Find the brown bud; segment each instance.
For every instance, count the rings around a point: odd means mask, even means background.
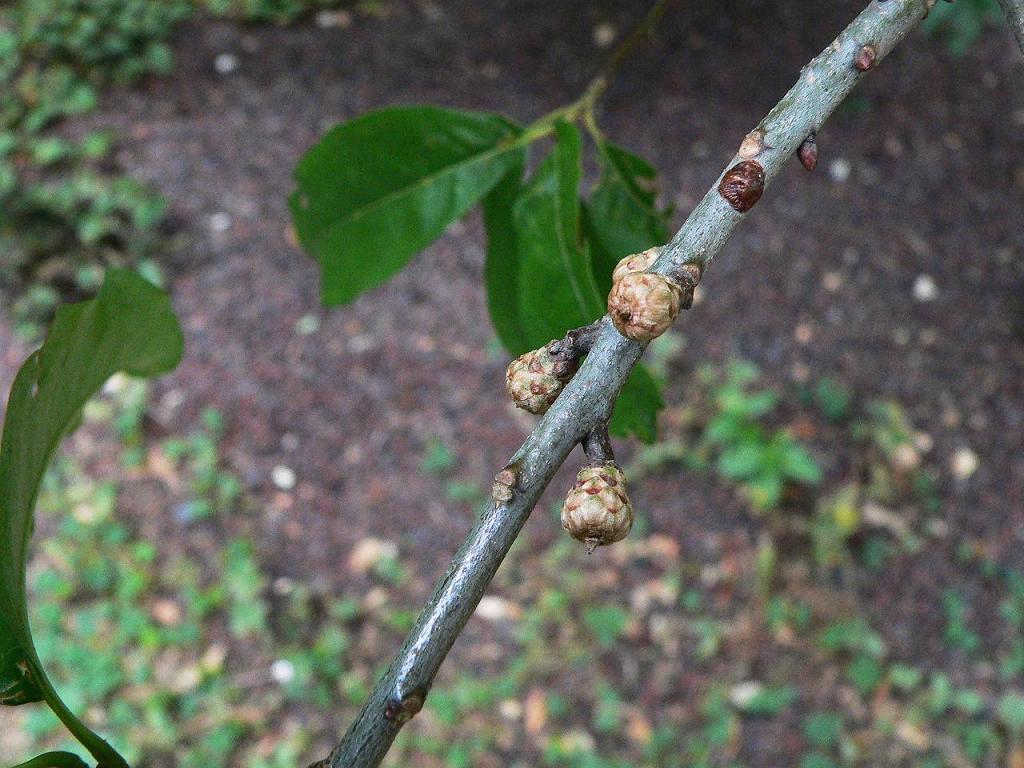
[[[737,164],[727,171],[719,185],[718,189],[721,196],[736,210],[743,213],[751,209],[760,199],[764,191],[765,175],[763,167],[757,162],[752,160],[746,160]]]
[[[558,396],[565,384],[575,372],[578,366],[578,360],[568,361],[551,354],[550,347],[553,341],[539,349],[526,353],[515,360],[509,365],[506,374],[506,391],[517,406],[537,415],[545,413]]]
[[[861,72],[865,72],[871,69],[875,64],[877,57],[876,49],[870,45],[864,45],[858,52],[855,58],[854,63],[856,69]]]
[[[519,466],[518,462],[505,467],[495,475],[494,482],[492,486],[492,497],[495,501],[502,502],[510,501],[514,496],[513,489],[518,479]]]
[[[687,263],[682,265],[679,271],[681,279],[690,287],[696,287],[699,283],[702,277],[703,272],[703,268],[700,264],[694,263]]]
[[[738,154],[741,158],[748,159],[754,158],[758,155],[766,148],[765,139],[765,132],[761,129],[756,129],[746,135],[738,150]]]
[[[424,694],[419,692],[413,692],[401,699],[402,700],[393,699],[386,704],[384,711],[384,717],[389,720],[402,724],[406,723],[410,720],[422,709],[425,698]]]
[[[814,171],[818,162],[818,147],[816,141],[816,136],[813,132],[803,141],[798,150],[798,158],[805,169],[809,171]]]
[[[635,272],[644,272],[652,266],[657,259],[661,249],[660,247],[654,247],[639,253],[629,255],[620,260],[614,269],[612,275],[613,284],[627,274]]]
[[[677,283],[660,274],[644,273],[629,273],[614,283],[608,298],[608,310],[613,323],[622,335],[635,341],[648,342],[661,335],[673,322],[680,308],[682,289]]]
[[[678,273],[679,281],[682,291],[680,302],[680,308],[688,310],[692,307],[695,296],[695,290],[702,277],[703,270],[701,265],[691,263],[685,264],[680,268]]]
[[[562,526],[572,537],[585,543],[589,552],[598,546],[606,546],[625,538],[633,523],[633,510],[625,489],[625,478],[620,468],[613,462],[608,462],[581,469],[565,500],[561,515]]]

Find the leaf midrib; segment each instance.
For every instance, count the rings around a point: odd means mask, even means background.
[[[585,294],[581,293],[583,289],[580,279],[573,268],[570,248],[570,244],[564,241],[565,234],[561,225],[563,208],[562,203],[562,153],[561,143],[555,145],[554,152],[558,153],[556,165],[556,177],[558,185],[554,195],[554,203],[556,238],[559,245],[560,255],[574,295],[585,318],[589,318],[592,311],[599,310],[600,302],[600,293],[593,279],[592,270],[588,262],[583,265],[586,269],[586,274],[590,276],[591,280],[587,286],[592,302],[588,304]],[[573,250],[579,252],[586,262],[586,257],[577,241]],[[579,210],[573,221],[573,227],[578,230],[579,224]],[[573,189],[574,196],[578,195],[578,190]],[[577,166],[579,161],[573,161]]]
[[[327,227],[322,234],[309,243],[309,248],[319,254],[324,243],[331,235],[356,221],[392,204],[402,198],[411,195],[444,176],[451,175],[478,162],[494,158],[517,149],[528,143],[521,141],[523,134],[520,130],[517,134],[511,134],[501,141],[512,138],[516,139],[506,144],[499,142],[485,151],[470,156],[451,165],[445,166],[442,171],[422,177],[411,184],[394,191],[372,202],[354,210],[351,214]]]
[[[638,197],[633,188],[634,183],[631,182],[621,170],[605,146],[603,144],[600,149],[601,155],[607,162],[606,167],[610,169],[615,177],[619,180],[627,195],[640,209],[661,221],[656,208]]]

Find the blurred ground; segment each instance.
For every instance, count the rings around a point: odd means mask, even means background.
[[[345,27],[192,24],[177,36],[175,74],[111,96],[89,126],[110,125],[123,137],[122,162],[169,198],[179,233],[163,263],[188,342],[185,363],[155,386],[149,434],[185,432],[209,406],[223,413],[226,460],[257,511],[186,525],[156,481],[127,484],[118,510],[137,536],[202,560],[228,537],[249,537],[269,584],[305,584],[324,595],[377,596],[397,611],[417,608],[469,527],[480,494],[532,425],[502,397],[505,358],[496,352],[482,292],[482,230],[476,216],[457,226],[390,283],[342,309],[318,309],[316,266],[292,245],[285,202],[297,158],[333,123],[386,104],[427,102],[503,112],[525,122],[575,97],[605,55],[593,38],[599,23],[625,30],[640,4],[528,2],[387,2]],[[852,393],[855,412],[876,398],[897,400],[919,434],[918,449],[940,502],[921,548],[892,556],[880,570],[855,565],[842,579],[824,578],[779,544],[781,594],[814,613],[807,638],[830,623],[862,616],[886,647],[879,675],[897,661],[993,700],[1024,687],[1021,672],[999,677],[995,657],[1014,639],[998,618],[1006,594],[963,553],[969,550],[1004,574],[1024,567],[1024,63],[1007,30],[987,33],[965,58],[954,59],[936,42],[917,35],[892,55],[818,136],[823,159],[815,175],[790,166],[711,268],[700,301],[679,326],[680,349],[668,362],[670,404],[690,403],[697,365],[746,358],[764,370],[766,385],[782,393],[827,375]],[[719,721],[708,697],[720,685],[742,715],[743,682],[797,692],[770,716],[723,716],[729,734],[707,765],[789,766],[806,754],[840,750],[838,739],[816,746],[806,721],[820,711],[840,712],[846,733],[882,733],[854,740],[873,765],[973,764],[880,693],[848,680],[847,659],[771,622],[771,601],[756,581],[759,544],[773,523],[752,515],[736,491],[707,474],[660,468],[631,486],[648,524],[632,545],[586,558],[564,547],[553,507],[570,481],[570,466],[531,520],[485,618],[473,620],[438,680],[438,691],[458,691],[465,680],[507,679],[514,660],[534,662],[498,700],[445,713],[429,709],[409,726],[392,765],[593,765],[572,754],[614,754],[626,765],[674,765],[651,751],[652,734],[665,727],[672,753]],[[791,85],[800,69],[858,10],[860,3],[736,2],[688,4],[669,13],[654,40],[629,62],[605,101],[602,122],[608,136],[656,162],[680,224],[747,132]],[[832,488],[857,479],[860,468],[848,431],[802,417],[796,406],[783,406],[781,420],[800,425]],[[327,715],[310,705],[281,705],[317,736],[300,754],[311,760],[327,749],[355,709],[348,701]],[[353,629],[365,678],[397,648],[402,626],[373,625],[373,610]],[[384,584],[349,558],[368,537],[395,544],[405,579]],[[981,647],[966,649],[949,640],[949,590],[958,594]],[[3,391],[26,353],[0,322]],[[626,612],[626,623],[604,644],[601,618],[584,615],[597,604]],[[429,757],[431,737],[463,749],[477,735],[487,741],[459,764],[443,746]],[[724,626],[712,653],[696,651],[699,620]],[[1012,733],[984,764],[1014,766]],[[268,661],[241,643],[229,662],[244,668]],[[422,468],[438,441],[451,453],[440,472]],[[611,728],[599,724],[607,688],[620,706]],[[530,642],[516,640],[524,612],[542,627]],[[218,75],[213,61],[224,52],[238,56],[237,69]],[[595,635],[587,656],[572,657],[575,637]],[[538,715],[543,692],[563,698],[564,712],[548,701]],[[665,431],[681,420],[669,411]]]

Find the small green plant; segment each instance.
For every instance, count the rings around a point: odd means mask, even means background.
[[[849,416],[852,397],[850,392],[840,383],[834,379],[827,377],[823,377],[813,386],[807,385],[799,387],[798,394],[802,402],[807,405],[816,407],[828,420],[838,423],[843,421]]]
[[[835,623],[826,628],[821,637],[821,646],[825,649],[845,656],[848,660],[846,671],[847,678],[862,695],[869,695],[884,679],[884,669],[882,662],[887,652],[886,646],[882,638],[862,619]]]
[[[835,713],[817,713],[806,718],[803,723],[803,732],[809,743],[816,747],[823,749],[830,749],[836,746],[843,731],[844,723],[842,716]]]
[[[184,477],[191,496],[176,507],[176,515],[182,522],[190,522],[233,511],[237,508],[242,492],[242,482],[232,473],[224,468],[220,444],[224,431],[223,418],[219,411],[209,408],[203,411],[201,418],[202,426],[186,437],[175,437],[164,442],[162,451]]]
[[[968,653],[976,653],[980,648],[982,639],[968,626],[968,612],[967,605],[962,595],[952,589],[948,589],[943,593],[942,602],[946,618],[945,640],[952,647]]]
[[[866,417],[857,421],[851,427],[854,438],[865,446],[867,475],[864,491],[866,497],[883,504],[890,504],[909,494],[915,495],[930,513],[936,511],[938,503],[933,482],[922,470],[921,454],[916,445],[916,433],[903,407],[898,402],[878,400],[868,403]]]
[[[47,288],[28,292],[13,306],[21,331],[33,337],[50,317],[60,297],[94,291],[102,279],[102,265],[121,266],[145,262],[156,250],[157,229],[166,207],[161,197],[134,180],[101,170],[101,162],[109,162],[114,140],[109,133],[95,132],[75,141],[55,134],[50,130],[63,119],[96,109],[99,89],[112,82],[127,82],[147,72],[168,70],[171,55],[165,41],[171,29],[191,11],[187,0],[150,3],[139,0],[18,0],[0,9],[0,224],[0,284],[20,287],[39,283]]]
[[[748,363],[732,363],[722,380],[712,369],[705,369],[702,375],[705,385],[712,387],[715,411],[704,432],[704,444],[716,454],[715,468],[725,478],[738,483],[742,492],[756,510],[765,511],[778,507],[782,503],[787,488],[795,484],[817,486],[823,477],[820,468],[809,452],[784,429],[769,429],[762,422],[773,413],[777,403],[775,393],[754,387],[760,376],[756,367]]]
[[[174,27],[188,16],[191,10],[189,0],[166,0],[156,3],[139,0],[33,0],[14,4],[11,15],[23,51],[34,60],[61,64],[91,74],[94,79],[106,78],[127,83],[144,73],[169,71],[171,62],[171,51],[166,41]]]
[[[600,647],[607,649],[613,647],[623,635],[629,620],[628,614],[620,608],[615,606],[589,606],[584,609],[583,614],[584,621]]]
[[[818,501],[810,530],[815,564],[823,568],[834,568],[846,564],[849,558],[848,539],[861,528],[860,489],[856,484],[848,484]]]
[[[291,0],[195,0],[198,4],[215,15],[231,17],[250,22],[267,22],[284,23],[292,21],[301,15],[315,10],[332,8],[351,3],[352,0]]]
[[[428,443],[421,462],[422,471],[429,474],[446,475],[454,469],[457,463],[457,458],[453,451],[441,440],[433,438]]]
[[[1024,695],[1017,693],[1005,693],[997,705],[997,716],[1006,729],[1012,740],[1018,744],[1024,739]]]

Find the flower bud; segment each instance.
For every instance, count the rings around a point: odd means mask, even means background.
[[[589,552],[598,546],[606,546],[623,539],[629,532],[633,522],[633,508],[626,493],[624,474],[614,462],[608,462],[595,466],[591,466],[581,469],[565,500],[561,514],[562,527],[574,538],[585,543]]]
[[[640,273],[630,273],[615,282],[608,298],[608,310],[614,325],[623,336],[641,342],[647,342],[661,335],[671,324],[679,312],[682,289],[677,283],[660,274]]]
[[[644,272],[652,266],[657,259],[661,249],[660,247],[654,247],[639,253],[628,255],[618,262],[612,274],[612,279],[613,283],[618,281],[627,274],[638,272]]]
[[[575,372],[579,362],[568,362],[551,354],[549,347],[552,342],[543,347],[520,356],[509,365],[506,374],[506,389],[516,406],[538,415],[545,413],[561,392],[565,384]]]
[[[818,163],[819,152],[815,134],[813,133],[803,140],[798,150],[798,158],[805,169],[809,171],[814,171]]]
[[[752,160],[745,160],[730,168],[723,176],[718,188],[719,193],[730,205],[733,209],[741,213],[745,213],[755,206],[763,194],[766,178],[764,170],[759,162]]]

